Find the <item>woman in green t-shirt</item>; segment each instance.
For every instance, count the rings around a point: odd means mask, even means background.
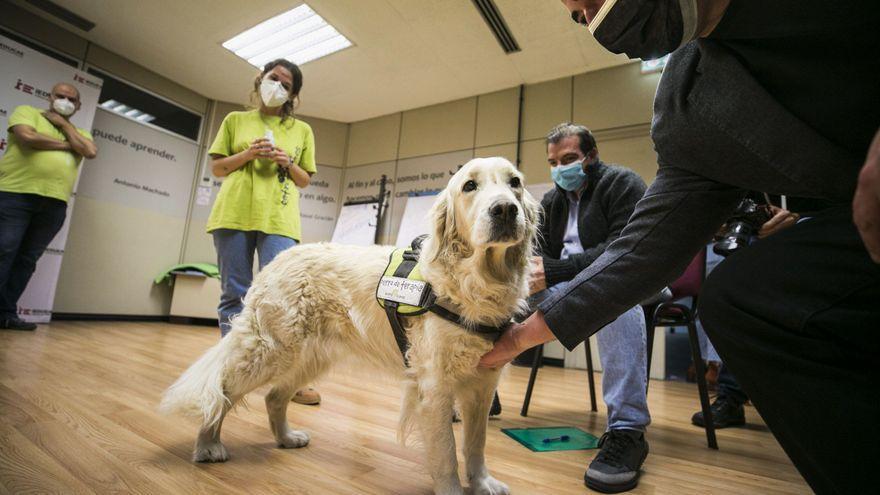
[[[311,176],[316,172],[314,136],[309,125],[295,117],[294,110],[303,82],[302,73],[297,65],[284,59],[277,59],[266,64],[254,83],[251,99],[256,109],[231,113],[225,117],[209,151],[214,175],[224,179],[208,220],[207,231],[212,234],[218,258],[222,290],[218,311],[221,336],[231,331],[230,318],[242,311],[242,301],[252,281],[254,253],[258,253],[260,270],[283,250],[294,246],[301,240],[299,201],[299,189],[308,186]],[[298,393],[296,400],[300,402],[317,402],[316,392],[304,394]]]

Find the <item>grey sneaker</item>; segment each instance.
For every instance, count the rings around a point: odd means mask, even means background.
[[[27,331],[32,331],[36,329],[37,325],[33,323],[27,322],[16,317],[11,318],[4,318],[0,319],[0,329],[20,330]]]
[[[586,487],[604,493],[616,493],[631,490],[637,486],[641,467],[648,454],[648,444],[644,437],[644,433],[639,431],[626,429],[619,429],[606,432],[601,438],[599,442],[600,451],[590,464],[584,476]]]

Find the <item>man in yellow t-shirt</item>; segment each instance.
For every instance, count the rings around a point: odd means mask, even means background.
[[[89,132],[76,127],[68,120],[81,106],[79,91],[72,85],[60,83],[53,87],[49,99],[50,107],[47,111],[27,105],[16,107],[9,119],[8,149],[0,161],[0,329],[34,330],[36,325],[20,320],[17,315],[17,303],[32,275],[38,260],[64,223],[67,206],[82,158],[95,158],[97,149]]]

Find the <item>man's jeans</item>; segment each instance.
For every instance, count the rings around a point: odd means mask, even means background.
[[[24,291],[35,269],[37,261],[63,225],[66,217],[67,203],[57,199],[31,194],[16,193],[0,191],[0,319],[17,318],[17,302]]]
[[[271,235],[256,231],[243,231],[228,229],[219,229],[212,232],[220,270],[222,295],[218,308],[218,314],[221,336],[225,336],[231,329],[230,318],[242,311],[244,297],[251,284],[253,276],[254,251],[258,253],[260,270],[273,260],[278,253],[296,245],[296,241],[288,237],[277,235]]]
[[[608,412],[608,429],[631,429],[643,431],[650,423],[650,415],[646,401],[647,379],[647,351],[645,321],[642,306],[635,306],[601,329],[597,334],[600,360],[603,368],[602,385],[603,396]],[[567,283],[563,282],[533,295],[529,300],[531,307],[535,307],[538,303],[554,292],[560,289]]]

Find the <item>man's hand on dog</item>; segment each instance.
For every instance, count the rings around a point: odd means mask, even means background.
[[[482,368],[499,368],[511,361],[519,354],[528,349],[555,339],[555,337],[547,326],[542,313],[538,311],[532,314],[523,324],[515,323],[510,326],[495,343],[494,348],[482,357],[478,366]]]

